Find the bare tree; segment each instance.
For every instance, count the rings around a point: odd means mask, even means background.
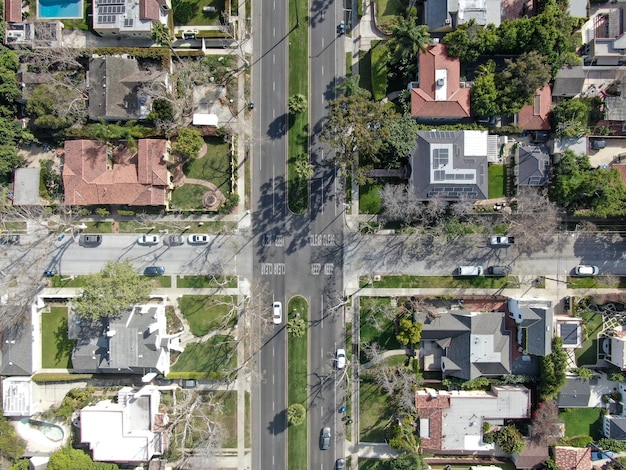
[[[451,205],[451,210],[453,214],[458,217],[464,217],[472,213],[474,209],[474,203],[475,201],[467,196],[466,193],[462,193],[461,197]]]
[[[552,446],[558,441],[561,431],[561,426],[562,422],[559,418],[558,411],[558,405],[556,401],[553,400],[540,403],[533,415],[532,426],[532,439],[541,445],[548,446]]]
[[[448,206],[448,203],[441,194],[438,193],[429,199],[425,209],[425,216],[427,217],[428,221],[432,223],[438,221],[444,214]]]
[[[380,195],[383,207],[383,218],[392,221],[400,221],[407,224],[422,217],[425,208],[424,204],[411,196],[407,185],[400,185],[386,184],[380,191]]]
[[[375,366],[381,363],[384,358],[380,349],[380,346],[375,342],[370,343],[365,341],[362,345],[362,349],[366,356],[368,360],[371,367]]]

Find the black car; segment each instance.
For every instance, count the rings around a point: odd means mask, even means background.
[[[189,389],[196,388],[197,386],[197,381],[193,379],[183,379],[181,383],[181,387],[184,389]]]
[[[19,244],[20,240],[20,235],[0,235],[0,244]]]
[[[509,275],[510,271],[511,271],[509,267],[507,266],[489,266],[486,271],[486,275],[488,276],[499,277],[503,277]]]
[[[345,470],[345,460],[342,458],[340,458],[336,460],[335,465],[335,470]]]
[[[84,246],[89,246],[94,247],[100,245],[102,241],[102,237],[101,235],[93,234],[85,234],[80,236],[80,243]]]
[[[144,269],[144,273],[142,273],[146,276],[159,276],[164,275],[166,269],[162,266],[149,266]]]

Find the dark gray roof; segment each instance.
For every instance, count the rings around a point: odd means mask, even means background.
[[[446,200],[456,200],[464,196],[470,199],[486,199],[488,194],[488,178],[487,135],[485,134],[483,143],[479,131],[444,131],[433,130],[417,132],[416,148],[411,158],[412,171],[411,176],[412,191],[417,200],[426,200],[439,196]]]
[[[585,77],[585,72],[581,66],[575,66],[571,67],[565,67],[559,70],[555,79],[554,86],[552,92],[552,97],[562,97],[571,98],[581,93],[584,85]]]
[[[24,321],[6,328],[0,335],[2,352],[2,362],[0,371],[0,375],[5,376],[30,376],[33,372],[32,349],[32,327],[29,315],[24,320]]]
[[[525,316],[529,309],[535,315],[539,317],[539,320],[532,323],[526,327],[527,332],[526,337],[526,351],[530,354],[544,356],[550,354],[552,350],[551,346],[553,331],[552,332],[553,315],[553,311],[551,307],[542,308],[538,307],[522,307]],[[524,327],[523,323],[521,326]]]
[[[522,145],[518,147],[517,158],[517,178],[519,186],[545,186],[548,182],[548,176],[550,168],[550,158],[547,149],[542,146],[534,145]]]
[[[429,30],[436,30],[444,27],[446,19],[450,19],[448,12],[447,0],[427,0],[424,5],[425,23],[429,28]]]
[[[626,418],[622,417],[617,417],[611,416],[609,426],[609,438],[619,440],[626,441]]]
[[[455,315],[446,312],[435,318],[429,318],[424,314],[417,314],[415,320],[418,321],[424,325],[421,338],[425,340],[439,340],[449,344],[451,338],[461,335],[465,332],[469,332],[469,326],[464,323]]]
[[[577,323],[560,323],[560,334],[563,339],[564,345],[578,345],[578,333],[581,326]]]
[[[588,407],[591,394],[591,387],[589,382],[584,381],[579,377],[568,377],[565,385],[561,389],[558,396],[558,404],[559,408]]]

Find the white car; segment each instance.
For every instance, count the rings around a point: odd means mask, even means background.
[[[281,324],[282,322],[282,303],[277,301],[273,303],[273,314],[272,319],[274,324]]]
[[[160,240],[160,236],[156,235],[142,235],[137,238],[137,243],[143,245],[149,245],[158,244]]]
[[[341,369],[345,368],[346,364],[346,354],[344,349],[337,349],[336,354],[335,361],[336,367],[337,369]]]
[[[575,275],[578,276],[597,276],[600,272],[598,267],[597,266],[589,265],[578,265],[575,269]]]
[[[188,238],[188,243],[191,244],[207,244],[208,242],[208,235],[204,234],[190,234]]]

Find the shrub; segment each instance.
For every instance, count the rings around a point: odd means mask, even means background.
[[[129,216],[131,217],[135,215],[135,212],[131,210],[126,210],[120,209],[116,212],[121,216]]]
[[[38,373],[40,374],[35,374],[32,378],[33,381],[37,383],[64,382],[85,381],[93,378],[93,374],[86,374],[44,373]]]
[[[620,440],[605,438],[603,438],[597,441],[597,446],[605,450],[610,451],[617,453],[621,453],[626,452],[626,442],[618,441]]]
[[[306,418],[306,410],[303,405],[298,403],[294,403],[288,407],[287,413],[288,423],[294,426],[300,426],[305,422]]]
[[[574,437],[564,440],[564,444],[568,446],[580,448],[582,448],[589,446],[587,445],[593,442],[593,440],[590,436],[584,435],[586,436],[578,436]]]

